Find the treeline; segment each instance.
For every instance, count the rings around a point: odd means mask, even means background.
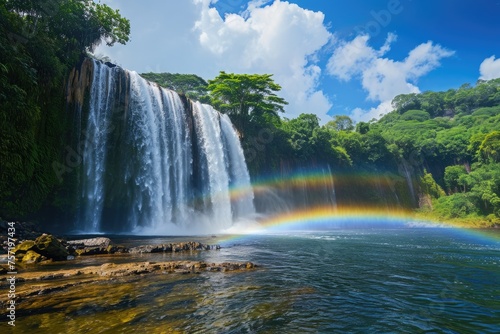
[[[0,216],[4,219],[26,219],[46,206],[52,206],[70,197],[60,189],[61,183],[52,167],[53,161],[60,161],[65,143],[65,135],[68,130],[68,116],[65,109],[65,82],[70,71],[88,51],[92,51],[102,40],[109,45],[127,42],[130,31],[129,21],[121,17],[119,13],[107,6],[88,0],[0,0]]]
[[[348,116],[336,116],[324,125],[320,125],[319,119],[313,113],[305,113],[294,119],[281,118],[279,114],[286,102],[275,95],[279,90],[269,75],[240,75],[221,72],[218,77],[204,85],[201,78],[196,78],[191,86],[198,85],[195,94],[191,89],[191,97],[212,104],[218,109],[229,114],[240,133],[248,165],[252,175],[284,173],[295,168],[322,166],[328,165],[339,178],[348,177],[352,184],[345,193],[355,200],[371,201],[375,204],[381,201],[380,196],[385,194],[367,183],[366,175],[378,176],[380,182],[388,184],[398,198],[400,206],[419,208],[420,214],[448,220],[453,219],[466,223],[480,221],[491,224],[498,223],[500,216],[500,79],[479,82],[474,86],[466,84],[457,89],[451,89],[445,92],[430,92],[400,95],[393,100],[393,111],[380,119],[355,124]],[[160,74],[148,77],[167,87],[174,87],[177,83],[165,80],[167,76]],[[404,192],[402,188],[409,190],[410,194]]]

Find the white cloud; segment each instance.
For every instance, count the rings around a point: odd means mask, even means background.
[[[380,119],[384,115],[388,113],[393,110],[391,100],[389,100],[380,103],[377,107],[373,107],[368,110],[365,110],[361,108],[356,108],[351,112],[350,117],[356,122],[364,121],[362,122],[368,122],[374,119]]]
[[[441,58],[452,56],[454,52],[429,42],[421,44],[409,52],[408,56],[402,61],[398,61],[384,57],[391,47],[392,43],[396,41],[397,35],[389,34],[383,46],[378,50],[368,45],[369,35],[361,35],[349,42],[340,42],[334,51],[327,65],[328,73],[340,79],[346,81],[356,77],[361,79],[362,86],[368,94],[367,98],[372,101],[381,102],[378,106],[369,110],[363,110],[359,108],[354,109],[351,114],[352,118],[356,120],[370,120],[388,112],[392,110],[390,102],[396,95],[421,92],[415,83],[422,76],[439,67]]]
[[[500,58],[496,59],[495,60],[495,56],[491,56],[491,57],[485,59],[480,65],[480,77],[479,79],[485,80],[489,80],[493,79],[500,78]]]
[[[270,5],[262,6],[262,1],[251,2],[246,10],[240,14],[231,13],[222,18],[216,9],[209,6],[210,0],[194,0],[200,7],[201,14],[194,26],[200,45],[211,53],[220,70],[239,73],[272,73],[274,80],[282,86],[280,94],[290,103],[286,108],[286,117],[293,118],[304,112],[317,114],[324,123],[328,121],[327,113],[331,107],[331,103],[324,93],[318,89],[318,81],[322,71],[315,62],[315,54],[333,38],[324,23],[324,14],[304,9],[295,4],[277,0]]]
[[[116,45],[112,48],[101,46],[95,53],[106,55],[123,67],[140,72],[194,73],[206,79],[214,78],[221,70],[238,73],[272,73],[274,80],[283,87],[279,94],[290,103],[286,108],[285,117],[293,118],[302,113],[316,113],[324,124],[331,117],[326,114],[332,108],[332,101],[320,87],[320,81],[324,71],[343,81],[359,80],[369,101],[384,104],[370,110],[355,109],[354,116],[366,112],[368,117],[386,112],[388,103],[396,94],[418,92],[417,80],[438,66],[442,58],[449,56],[453,53],[431,42],[420,44],[402,60],[390,59],[387,55],[398,37],[391,33],[379,50],[369,45],[370,38],[362,34],[351,41],[339,41],[335,39],[322,12],[311,11],[285,1],[254,0],[249,2],[242,0],[227,1],[205,0],[178,1],[148,0],[148,7],[137,1],[101,0],[115,8],[119,8],[122,15],[131,21],[131,40],[126,46]],[[492,57],[482,65],[482,76],[499,61]],[[333,51],[326,68],[322,68],[321,60],[331,47]],[[216,7],[227,13],[222,18]]]

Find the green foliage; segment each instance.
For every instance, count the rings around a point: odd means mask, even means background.
[[[158,83],[161,86],[175,91],[184,94],[189,98],[196,101],[206,102],[208,90],[207,89],[208,83],[204,79],[194,74],[151,73],[142,73],[141,76],[150,81]]]
[[[415,121],[422,122],[426,121],[430,119],[430,116],[428,112],[421,110],[409,110],[402,114],[400,119],[406,121]]]
[[[424,175],[420,178],[420,185],[422,189],[424,194],[427,194],[436,199],[445,196],[445,192],[443,190],[436,182],[433,177],[431,173],[425,172],[424,171]]]
[[[354,130],[354,124],[351,118],[347,116],[343,115],[335,115],[333,120],[327,123],[325,126],[336,131],[350,131]]]
[[[370,124],[365,122],[360,122],[356,124],[356,131],[361,134],[366,134],[369,130],[370,132]]]
[[[65,82],[70,70],[85,52],[93,50],[100,42],[102,37],[110,46],[115,42],[122,43],[128,42],[129,22],[109,7],[86,0],[0,0],[0,171],[0,216],[9,219],[22,219],[35,212],[50,201],[49,197],[53,196],[60,183],[52,169],[52,162],[58,160],[63,149],[67,118],[64,105]]]
[[[467,172],[463,165],[455,165],[453,166],[447,166],[445,169],[444,178],[445,184],[447,188],[450,193],[455,193],[460,191],[465,192],[466,190],[465,177],[467,176]]]
[[[240,133],[244,134],[244,128],[250,120],[250,116],[257,114],[268,114],[277,115],[278,112],[284,112],[284,105],[288,104],[284,99],[276,95],[275,92],[281,91],[281,87],[273,81],[271,74],[242,74],[226,73],[222,70],[217,77],[208,81],[209,84],[207,88],[210,94],[210,102],[220,111],[237,117],[233,117]]]
[[[448,196],[441,197],[436,201],[434,203],[434,209],[437,215],[442,218],[447,219],[460,218],[464,218],[473,215],[477,217],[479,212],[478,208],[474,203],[473,195],[466,193],[458,193]]]
[[[500,162],[500,131],[494,131],[485,136],[485,137],[479,148],[478,152],[482,161],[487,162]]]
[[[476,108],[498,106],[500,103],[500,78],[487,81],[479,80],[474,88],[469,84],[464,84],[458,90],[451,89],[445,92],[433,92],[429,91],[421,94],[414,94],[416,93],[398,95],[393,99],[392,104],[393,107],[400,115],[410,110],[422,110],[428,113],[433,117],[446,116],[452,116],[456,114],[471,114]]]
[[[421,101],[418,96],[417,94],[413,93],[411,94],[402,94],[395,97],[392,102],[392,106],[399,114],[403,114],[405,112],[409,110],[417,110],[421,108]]]

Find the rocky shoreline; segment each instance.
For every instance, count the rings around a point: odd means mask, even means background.
[[[144,275],[187,274],[200,274],[204,272],[230,272],[254,269],[258,266],[250,262],[233,262],[213,263],[198,261],[137,262],[134,257],[124,263],[106,263],[98,266],[93,265],[75,269],[61,269],[48,272],[45,265],[57,262],[61,264],[71,263],[78,257],[106,254],[117,254],[121,262],[127,259],[127,255],[149,253],[170,253],[220,250],[220,245],[209,245],[194,241],[148,245],[129,247],[113,244],[111,239],[104,237],[91,238],[78,240],[68,240],[49,234],[39,232],[36,228],[36,224],[28,223],[15,223],[16,229],[16,238],[8,238],[8,223],[0,220],[0,242],[4,260],[0,262],[0,277],[7,277],[2,282],[1,287],[7,284],[13,270],[9,267],[7,259],[12,260],[11,255],[15,255],[15,281],[23,285],[16,293],[16,299],[62,290],[73,286],[105,280],[113,280],[120,277]],[[4,304],[6,301],[3,295],[0,299],[0,304]]]
[[[231,272],[255,269],[256,265],[250,262],[236,262],[210,263],[202,261],[169,261],[167,262],[134,262],[118,264],[112,263],[108,263],[98,266],[90,266],[77,269],[64,269],[52,272],[40,271],[30,271],[17,274],[15,277],[15,283],[24,283],[17,289],[15,297],[17,301],[30,297],[44,295],[52,292],[59,291],[76,286],[89,284],[104,281],[111,281],[120,277],[145,275],[147,274],[156,275],[179,274],[183,275],[190,274],[200,274],[203,272]],[[5,306],[7,302],[7,294],[0,296],[0,305]],[[3,281],[0,286],[4,286]]]
[[[16,264],[23,266],[41,264],[46,264],[55,261],[60,261],[71,260],[79,256],[85,256],[107,254],[119,254],[166,253],[173,253],[190,251],[216,250],[220,249],[220,245],[209,245],[194,241],[174,243],[151,244],[129,247],[114,244],[111,239],[104,237],[100,237],[84,239],[70,240],[45,233],[41,233],[35,223],[9,223],[5,221],[0,221],[0,254],[15,255]],[[15,226],[15,236],[10,238],[9,234],[9,226]],[[0,268],[0,274],[3,272]]]

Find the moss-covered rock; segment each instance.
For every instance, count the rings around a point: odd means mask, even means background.
[[[66,260],[69,254],[65,247],[53,235],[43,234],[35,240],[35,244],[36,248],[34,250],[40,254],[50,259],[57,260]]]
[[[41,262],[44,259],[43,256],[32,250],[30,250],[26,252],[27,253],[23,256],[22,261],[23,263],[28,264],[32,264]]]
[[[15,256],[20,259],[23,258],[26,253],[31,250],[34,249],[35,245],[35,242],[31,240],[27,240],[15,246],[14,251]]]

